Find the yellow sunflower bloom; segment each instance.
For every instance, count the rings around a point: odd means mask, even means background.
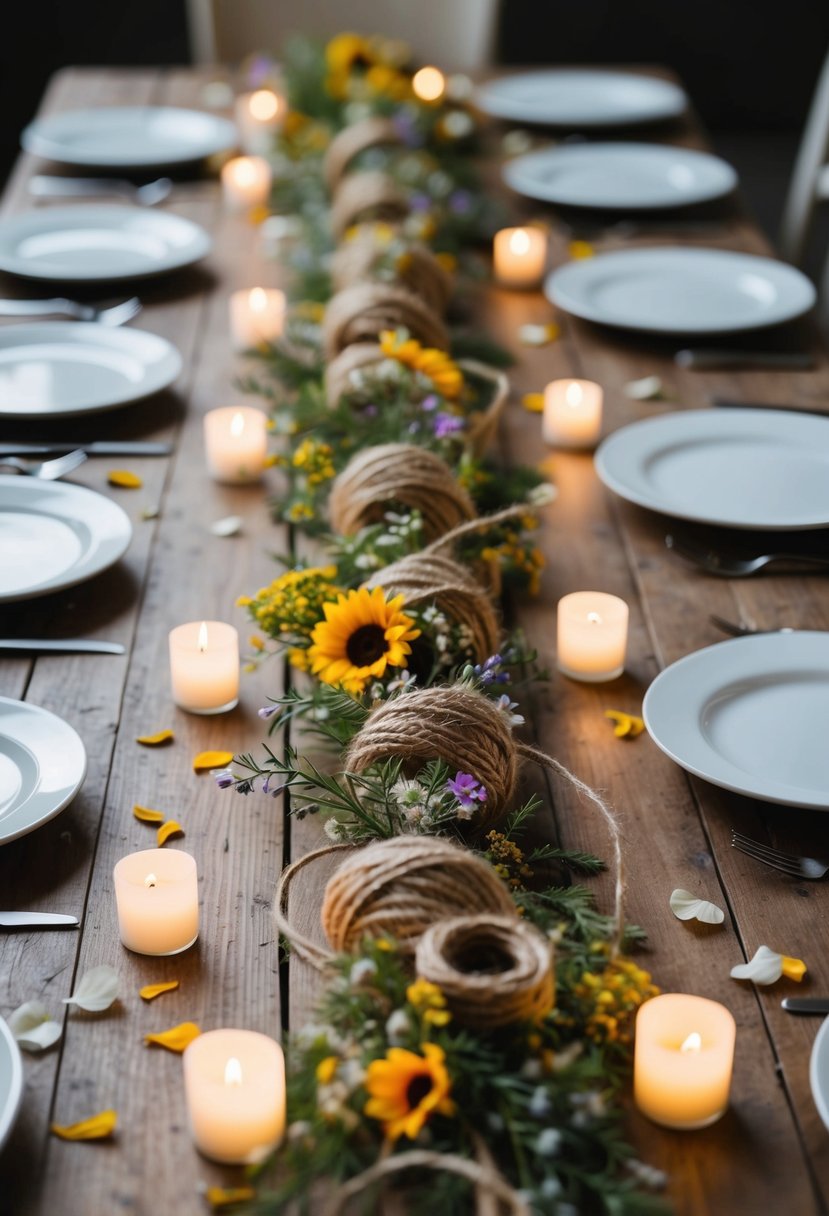
[[[380,338],[380,346],[385,356],[396,361],[425,376],[432,382],[436,390],[449,400],[457,399],[463,387],[463,377],[460,370],[447,353],[435,348],[425,348],[416,340],[406,337],[399,331],[382,331]]]
[[[402,1048],[391,1048],[384,1059],[373,1061],[367,1069],[365,1083],[369,1098],[364,1109],[366,1116],[383,1121],[386,1138],[395,1142],[402,1134],[413,1141],[433,1112],[449,1116],[455,1113],[455,1105],[449,1098],[451,1083],[445,1064],[445,1053],[438,1045],[427,1043],[422,1046],[423,1056]]]
[[[331,39],[326,46],[325,51],[326,62],[331,73],[346,75],[351,72],[355,65],[366,67],[375,62],[376,56],[368,39],[351,32],[344,32]]]
[[[362,692],[370,678],[382,678],[388,666],[407,667],[406,656],[411,653],[410,642],[420,636],[420,631],[414,627],[414,621],[402,611],[403,595],[387,600],[383,588],[361,589],[338,595],[337,601],[322,604],[325,620],[318,623],[312,631],[308,655],[311,671],[325,683],[342,687],[350,693]]]

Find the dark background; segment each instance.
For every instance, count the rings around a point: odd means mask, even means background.
[[[665,64],[679,73],[719,151],[738,168],[750,206],[770,236],[775,234],[788,178],[820,66],[829,46],[829,4],[824,0],[791,0],[774,8],[753,0],[509,0],[502,0],[496,56],[503,63]],[[16,155],[19,131],[33,115],[50,74],[68,64],[136,65],[189,62],[184,0],[32,0],[17,6],[0,45],[0,181],[5,177]],[[343,27],[348,23],[347,4],[343,5]],[[297,3],[297,25],[301,25],[301,3]]]

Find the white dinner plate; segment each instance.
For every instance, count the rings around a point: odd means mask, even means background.
[[[595,468],[603,483],[624,499],[665,514],[702,523],[756,530],[810,529],[829,526],[829,418],[780,410],[736,408],[680,411],[648,418],[621,428],[602,442],[595,455]]]
[[[766,633],[729,640],[693,653],[669,666],[653,681],[644,698],[643,714],[648,731],[656,744],[682,768],[720,787],[758,799],[789,806],[829,810],[829,749],[826,744],[826,710],[829,703],[829,632]]]
[[[70,482],[41,480],[13,475],[0,475],[0,603],[22,600],[70,587],[94,576],[115,563],[126,552],[132,536],[131,522],[122,508],[101,494]]]
[[[35,705],[0,696],[0,845],[23,836],[54,817],[70,803],[80,789],[86,774],[87,760],[84,746],[76,731],[62,719]],[[2,1107],[2,1083],[0,1079],[0,1111]]]
[[[20,1109],[23,1093],[23,1069],[20,1051],[10,1029],[4,1019],[0,1016],[0,1148],[1,1150],[12,1129]]]
[[[173,384],[183,367],[179,353],[165,338],[140,330],[86,323],[56,321],[30,325],[16,324],[0,328],[0,417],[47,418],[97,412],[140,400]]]
[[[825,1127],[829,1130],[829,1017],[822,1023],[814,1042],[810,1059],[809,1077],[811,1091],[820,1117]]]
[[[504,165],[503,178],[514,191],[528,197],[564,206],[635,210],[671,208],[701,203],[724,196],[734,190],[738,175],[726,161],[712,155],[683,148],[641,143],[589,143],[546,148],[516,158]]]
[[[211,242],[206,232],[191,221],[163,211],[122,205],[101,206],[43,207],[0,222],[0,270],[31,279],[67,282],[103,281],[150,277],[189,265],[201,259],[210,251]]]
[[[549,299],[564,311],[593,322],[639,331],[680,335],[721,334],[758,329],[786,322],[806,313],[815,304],[816,294],[813,284],[800,270],[774,259],[715,249],[660,247],[618,251],[569,262],[550,274],[544,288]]]
[[[476,91],[476,104],[487,114],[511,121],[555,126],[584,128],[625,126],[675,118],[686,110],[687,96],[677,85],[655,78],[631,73],[577,68],[556,68],[501,77],[482,86]]]
[[[72,111],[37,119],[22,131],[21,144],[27,152],[65,164],[114,168],[148,168],[192,162],[235,147],[238,139],[235,125],[229,121],[204,112],[170,107],[142,106],[123,106]]]

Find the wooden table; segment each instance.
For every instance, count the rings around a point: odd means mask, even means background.
[[[205,475],[200,414],[238,399],[228,338],[227,295],[234,287],[274,283],[275,269],[260,259],[256,230],[222,212],[215,178],[181,182],[166,207],[206,226],[216,242],[206,266],[145,285],[139,326],[163,334],[180,348],[186,368],[175,390],[142,405],[41,430],[50,437],[170,438],[176,447],[171,460],[90,461],[72,479],[118,498],[133,519],[135,537],[124,561],[89,584],[0,614],[0,633],[100,636],[125,642],[125,657],[56,657],[0,663],[0,693],[44,705],[76,726],[89,751],[89,775],[74,805],[48,825],[0,851],[0,906],[77,913],[83,924],[79,932],[8,933],[1,941],[0,1012],[40,998],[58,1015],[76,977],[97,963],[114,963],[122,977],[121,1001],[106,1015],[69,1014],[61,1047],[25,1060],[26,1098],[17,1127],[0,1160],[0,1216],[103,1216],[112,1212],[199,1213],[201,1183],[232,1183],[239,1173],[212,1166],[195,1155],[186,1126],[179,1058],[144,1045],[143,1035],[192,1018],[205,1029],[236,1024],[277,1036],[306,1018],[317,989],[305,967],[280,965],[269,911],[275,880],[284,862],[319,843],[314,819],[284,824],[280,803],[259,795],[240,800],[192,771],[192,756],[204,747],[250,750],[264,734],[256,710],[283,680],[277,663],[245,679],[240,708],[217,719],[194,718],[173,708],[167,686],[167,631],[181,621],[213,616],[242,623],[234,598],[272,578],[271,552],[287,548],[288,537],[271,522],[262,488],[220,488]],[[819,1020],[791,1018],[779,1009],[789,983],[760,991],[729,979],[730,967],[764,943],[808,961],[804,991],[829,993],[824,886],[786,880],[729,849],[728,828],[829,855],[828,817],[756,803],[689,778],[643,736],[634,742],[616,741],[602,712],[608,707],[638,712],[644,690],[662,666],[719,639],[707,616],[750,617],[760,626],[829,627],[829,591],[823,578],[778,577],[742,582],[709,579],[686,569],[663,548],[664,521],[620,503],[601,487],[586,456],[553,454],[545,461],[560,493],[545,512],[541,540],[548,562],[539,599],[513,604],[511,612],[552,670],[555,600],[566,592],[594,585],[623,596],[632,608],[627,674],[609,688],[576,684],[557,676],[535,693],[528,717],[538,743],[611,798],[622,813],[628,866],[628,916],[650,934],[642,958],[664,990],[690,991],[726,1002],[738,1019],[739,1033],[732,1107],[715,1128],[688,1134],[662,1132],[631,1112],[629,1129],[643,1158],[668,1170],[670,1197],[679,1213],[724,1216],[786,1210],[798,1216],[825,1211],[829,1194],[829,1141],[809,1095],[807,1059]],[[823,354],[812,373],[687,373],[672,366],[669,344],[605,332],[563,316],[561,340],[539,351],[516,345],[519,325],[551,319],[542,296],[490,291],[478,300],[479,321],[518,355],[503,439],[510,461],[538,460],[538,421],[516,402],[557,375],[584,375],[605,385],[608,429],[667,408],[707,405],[711,394],[813,407],[829,406],[829,365]],[[118,857],[154,844],[153,832],[131,816],[134,802],[160,808],[181,822],[201,872],[202,928],[198,946],[180,957],[153,961],[124,952],[118,941],[111,874]],[[91,105],[150,102],[203,106],[203,86],[216,72],[72,69],[55,78],[44,101],[43,113]],[[602,823],[570,790],[556,787],[547,827],[567,846],[608,853]],[[66,1144],[49,1135],[49,1121],[69,1123],[111,1106],[120,1114],[113,1144]],[[722,929],[677,923],[667,905],[676,886],[699,890],[728,910]],[[764,241],[750,221],[736,211],[717,236],[697,242],[766,253]],[[621,393],[626,380],[660,374],[678,398],[672,405],[635,403]],[[25,184],[38,163],[23,156],[4,197],[4,216],[32,206]],[[323,875],[315,874],[296,897],[295,916],[315,923]],[[105,476],[114,463],[128,466],[145,479],[140,491],[108,489]],[[137,996],[141,984],[179,978],[181,989],[147,1006]],[[243,533],[229,540],[212,536],[209,523],[231,513],[244,517]],[[153,752],[136,745],[136,735],[171,726],[174,746]],[[653,136],[699,144],[692,123]],[[554,234],[554,261],[566,257],[564,231]],[[34,437],[32,427],[3,427],[9,438]],[[593,883],[603,907],[610,901],[606,877]]]

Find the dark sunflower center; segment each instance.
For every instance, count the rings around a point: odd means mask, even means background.
[[[426,1098],[433,1088],[432,1079],[428,1074],[420,1074],[414,1078],[407,1087],[406,1092],[406,1099],[410,1110],[414,1110]]]
[[[373,624],[359,627],[348,639],[346,646],[346,653],[349,660],[356,667],[370,666],[386,653],[387,647],[383,629],[379,626]]]

